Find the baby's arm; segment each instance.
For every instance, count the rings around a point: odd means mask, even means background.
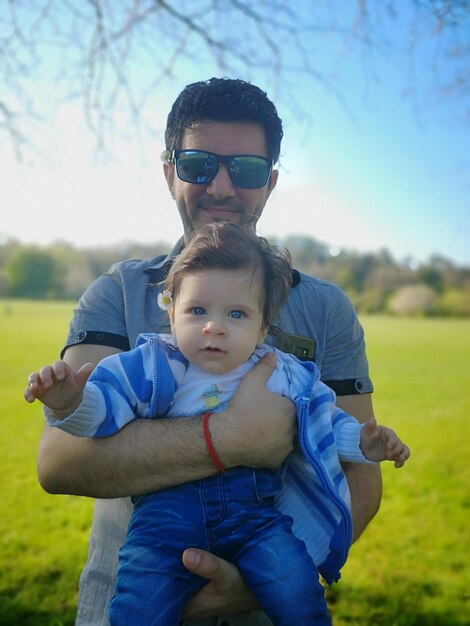
[[[154,396],[159,390],[156,380],[148,380],[145,365],[152,356],[150,343],[145,343],[131,351],[110,355],[99,362],[95,369],[93,363],[86,363],[77,370],[64,361],[58,361],[30,375],[28,388],[23,395],[29,403],[39,398],[45,406],[44,411],[48,424],[75,436],[84,437],[107,437],[114,434],[138,416],[150,419],[154,417]],[[170,391],[165,389],[168,393],[162,393],[163,401],[167,401]]]
[[[378,425],[375,418],[371,418],[364,425],[361,430],[360,437],[360,446],[365,457],[372,461],[383,461],[385,460],[394,461],[395,467],[402,467],[410,455],[409,449],[400,439],[393,430],[387,427]]]
[[[57,420],[61,420],[73,413],[80,403],[83,395],[83,389],[94,367],[92,363],[86,363],[77,371],[73,370],[65,361],[56,361],[52,365],[42,367],[39,371],[31,373],[28,379],[28,385],[23,394],[26,401],[31,403],[38,399],[52,412],[52,416]]]

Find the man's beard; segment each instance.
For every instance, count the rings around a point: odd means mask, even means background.
[[[188,213],[186,206],[182,208],[178,207],[178,209],[183,226],[185,238],[189,236],[196,230],[204,224],[207,223],[200,220],[193,220]],[[243,210],[237,208],[234,212],[239,218],[238,222],[239,224],[256,230],[257,222],[261,214],[260,210],[256,209],[255,213],[251,214],[248,217]],[[216,223],[230,222],[230,219],[222,217],[215,216],[209,221]],[[205,204],[200,206],[196,206],[196,216],[203,213],[208,204]],[[217,206],[214,202],[211,206]]]

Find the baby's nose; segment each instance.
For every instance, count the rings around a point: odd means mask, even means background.
[[[207,322],[204,326],[202,331],[204,335],[216,335],[225,334],[226,330],[224,325],[220,320],[212,319]]]

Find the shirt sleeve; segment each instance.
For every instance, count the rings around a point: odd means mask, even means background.
[[[69,327],[68,335],[61,355],[62,357],[67,347],[78,344],[100,344],[118,348],[122,350],[129,350],[130,346],[127,332],[123,290],[119,273],[115,270],[115,265],[108,272],[102,275],[88,287],[79,300]]]
[[[366,464],[375,464],[375,462],[371,461],[365,457],[360,446],[360,433],[364,425],[360,423],[353,417],[336,408],[333,415],[333,429],[337,451],[340,461],[354,462]]]
[[[372,382],[369,376],[369,371],[365,348],[364,332],[351,301],[341,290],[337,288],[334,304],[330,309],[325,342],[325,348],[321,368],[321,379],[335,391],[336,395],[347,395],[373,392]]]
[[[291,289],[288,301],[281,312],[280,327],[283,332],[295,334],[300,338],[304,337],[314,340],[314,361],[320,371],[322,380],[340,396],[373,392],[373,387],[369,375],[368,364],[365,351],[364,333],[352,303],[347,296],[336,284],[301,273],[299,283]]]
[[[92,383],[88,382],[84,389],[82,401],[75,411],[65,418],[61,420],[55,419],[53,412],[48,407],[44,406],[43,411],[49,426],[58,428],[74,436],[81,437],[93,437],[105,418],[106,413],[106,409],[103,396],[97,387]]]
[[[331,442],[331,430],[339,460],[366,464],[371,463],[364,455],[360,446],[360,434],[363,424],[359,423],[354,417],[335,406],[335,393],[324,383],[317,376],[312,387],[310,407],[311,413],[310,417],[319,421],[323,420],[326,430],[317,432],[319,449],[324,451]]]

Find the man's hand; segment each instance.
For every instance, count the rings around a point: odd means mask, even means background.
[[[232,399],[227,411],[211,415],[211,433],[215,448],[225,468],[241,466],[275,469],[280,466],[288,454],[292,451],[297,426],[295,406],[289,399],[267,390],[266,384],[275,367],[276,360],[274,353],[267,353],[243,379]]]
[[[184,551],[182,558],[183,563],[188,570],[210,581],[190,599],[186,606],[183,617],[187,619],[206,618],[231,613],[254,610],[259,608],[255,597],[245,584],[237,568],[232,564],[204,550],[189,548]]]

